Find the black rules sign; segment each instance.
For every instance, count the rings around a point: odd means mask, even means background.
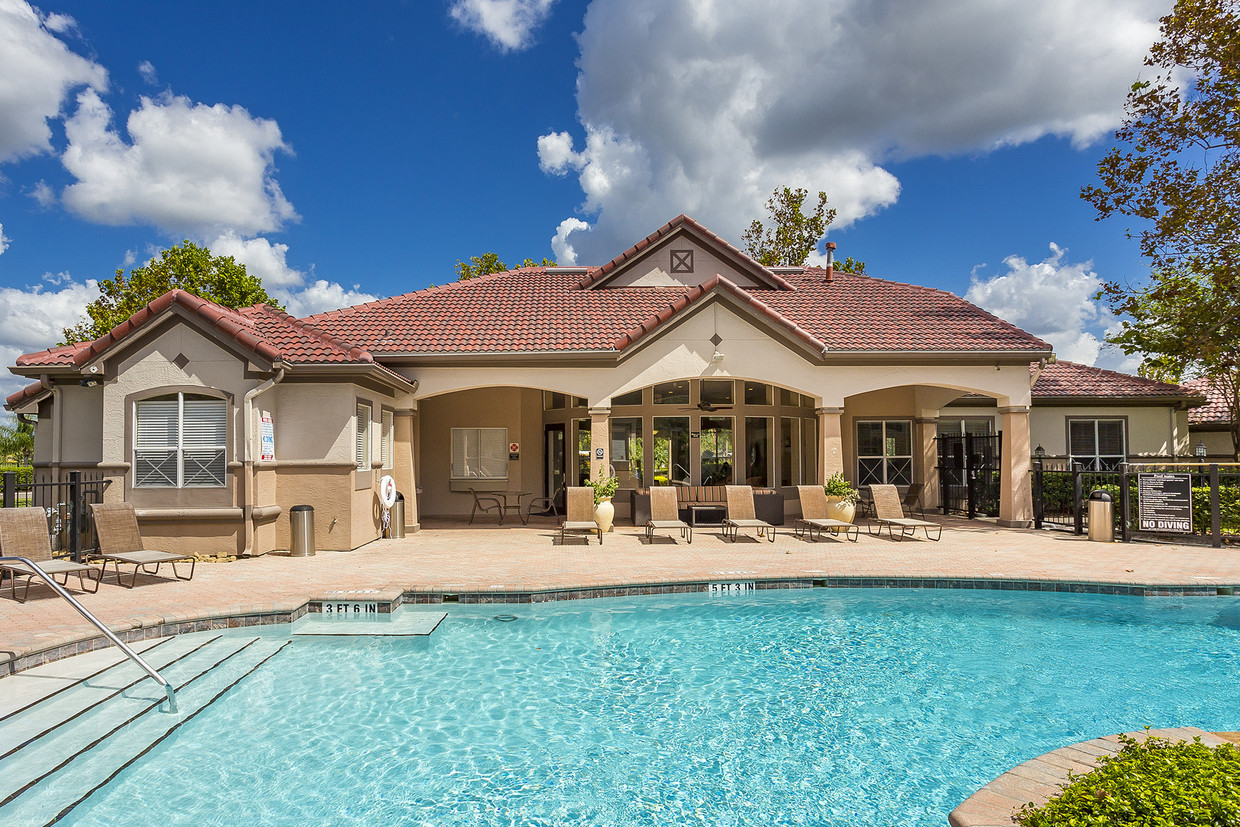
[[[1138,477],[1139,531],[1167,533],[1192,533],[1192,498],[1191,475],[1186,473],[1139,473]]]

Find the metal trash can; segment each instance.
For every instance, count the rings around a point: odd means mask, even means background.
[[[395,501],[390,510],[390,522],[388,532],[388,537],[392,539],[400,539],[405,537],[405,501],[402,493],[398,492]]]
[[[295,557],[315,556],[316,551],[315,546],[314,523],[314,510],[312,506],[306,505],[298,505],[290,508],[291,533],[290,556]]]
[[[1095,489],[1090,495],[1088,501],[1088,539],[1092,541],[1113,542],[1114,538],[1113,511],[1113,501],[1111,495],[1102,489]]]

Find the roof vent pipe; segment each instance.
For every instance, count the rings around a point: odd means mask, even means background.
[[[833,281],[834,269],[834,252],[837,246],[834,242],[827,242],[825,245],[827,259],[825,281],[829,283]]]

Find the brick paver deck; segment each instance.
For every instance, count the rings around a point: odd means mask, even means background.
[[[1145,544],[1100,544],[1067,533],[1001,529],[986,523],[946,519],[942,541],[881,539],[862,533],[859,543],[828,539],[815,543],[793,537],[790,525],[782,529],[775,544],[744,537],[734,544],[723,541],[716,530],[699,529],[691,546],[663,535],[647,546],[637,528],[619,525],[602,544],[575,538],[560,547],[553,521],[533,519],[530,526],[478,527],[439,520],[402,540],[380,540],[352,552],[319,552],[315,557],[297,558],[276,554],[224,564],[200,564],[192,582],[140,576],[137,589],[123,589],[110,577],[97,594],[77,595],[81,602],[114,630],[150,629],[183,621],[298,610],[313,600],[331,599],[340,591],[361,590],[398,599],[401,593],[493,595],[496,599],[530,599],[530,593],[739,580],[814,580],[839,585],[912,585],[953,585],[952,581],[990,581],[989,587],[1039,588],[1043,584],[1062,583],[1181,590],[1209,593],[1240,586],[1240,550]],[[98,636],[80,616],[43,586],[34,585],[25,604],[0,596],[0,675],[32,664],[16,659]]]

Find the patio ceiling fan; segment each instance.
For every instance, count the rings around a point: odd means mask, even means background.
[[[721,411],[731,410],[733,406],[729,405],[723,406],[718,406],[706,401],[700,401],[697,405],[681,409],[685,411],[699,410],[703,412],[710,413]]]

